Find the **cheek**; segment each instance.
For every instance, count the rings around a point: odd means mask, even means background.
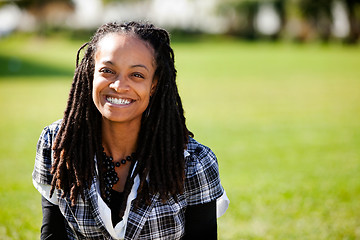
[[[97,81],[95,77],[93,81],[92,85],[93,83],[92,90],[92,98],[95,104],[96,104],[99,99],[97,98],[99,98],[100,86],[100,81]]]
[[[92,98],[94,103],[96,104],[96,97],[95,90],[95,86],[94,84],[92,91]]]
[[[132,85],[132,87],[137,93],[141,98],[143,100],[148,100],[150,98],[151,92],[151,84],[147,83],[136,83],[136,85]]]
[[[93,81],[92,96],[93,99],[97,98],[96,97],[97,86],[96,81]]]

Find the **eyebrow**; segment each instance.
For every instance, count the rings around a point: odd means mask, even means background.
[[[130,68],[135,68],[140,67],[146,69],[149,73],[149,70],[145,65],[141,64],[134,64],[136,65],[131,65]],[[116,65],[111,61],[109,60],[105,60],[101,62],[106,65],[108,64],[114,66]]]
[[[108,64],[113,65],[115,64],[111,61],[109,60],[106,60],[102,61],[102,64],[106,64],[104,65]]]
[[[149,73],[149,69],[144,65],[140,64],[135,64],[137,65],[132,65],[131,68],[135,68],[140,67],[146,69]]]

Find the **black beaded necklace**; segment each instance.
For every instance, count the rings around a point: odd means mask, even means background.
[[[110,205],[111,199],[111,190],[114,185],[119,181],[119,178],[115,170],[115,168],[125,164],[128,162],[132,162],[133,161],[135,157],[135,153],[133,153],[125,158],[118,162],[114,162],[112,157],[111,156],[107,156],[105,152],[103,151],[104,160],[105,171],[104,175],[105,181],[105,198],[104,200],[107,205]]]

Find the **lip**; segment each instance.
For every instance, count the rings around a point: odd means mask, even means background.
[[[114,96],[110,95],[106,95],[105,97],[105,101],[109,104],[116,106],[118,106],[125,107],[130,105],[134,103],[135,101],[134,99],[126,97]]]

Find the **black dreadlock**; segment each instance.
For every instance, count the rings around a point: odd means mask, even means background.
[[[98,169],[102,196],[104,197],[105,184],[103,176],[104,172],[101,133],[101,115],[92,101],[92,95],[94,68],[94,59],[99,41],[106,35],[110,33],[130,34],[148,43],[154,49],[156,65],[155,76],[158,80],[155,93],[151,97],[149,105],[143,114],[140,133],[139,134],[136,154],[138,163],[132,176],[128,178],[124,190],[125,197],[120,210],[120,217],[124,213],[126,206],[126,200],[131,190],[136,174],[140,176],[140,184],[137,197],[135,201],[136,205],[143,200],[148,204],[151,194],[159,193],[162,201],[184,192],[184,157],[183,153],[189,138],[193,134],[186,128],[184,113],[176,82],[176,70],[174,64],[174,54],[170,44],[170,40],[168,32],[153,25],[134,22],[124,24],[109,23],[102,26],[97,30],[90,42],[83,45],[77,53],[77,63],[73,81],[61,127],[56,137],[53,148],[54,152],[54,161],[52,169],[53,176],[51,194],[52,195],[55,188],[63,190],[63,197],[69,193],[73,205],[80,195],[84,200],[84,189],[89,188],[96,173],[94,155],[98,159],[97,164]],[[87,48],[79,65],[79,54],[87,45]]]

